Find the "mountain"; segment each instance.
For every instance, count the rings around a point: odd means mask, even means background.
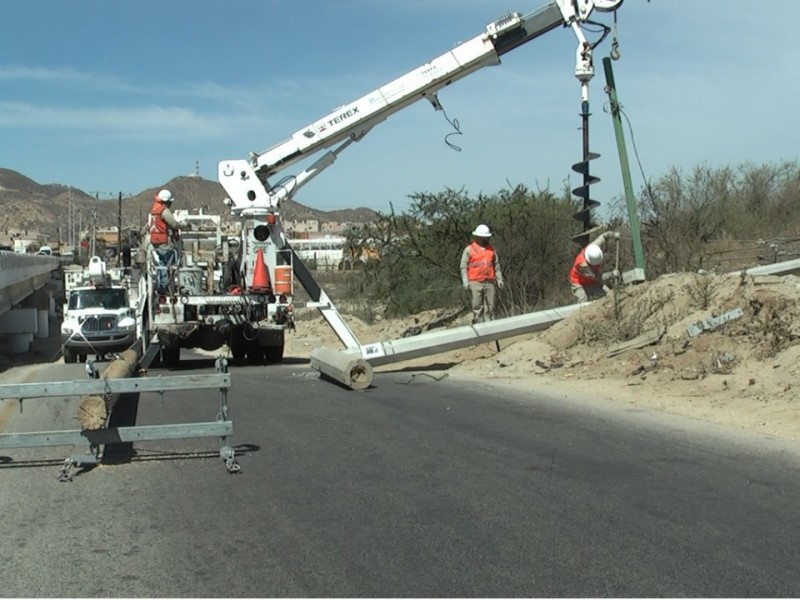
[[[173,208],[195,211],[202,207],[206,213],[229,215],[229,211],[223,203],[226,193],[220,183],[193,176],[179,176],[157,187],[147,189],[131,197],[104,199],[97,199],[81,190],[60,184],[40,184],[16,171],[0,168],[0,236],[7,238],[12,231],[34,232],[46,235],[52,240],[58,240],[60,227],[62,240],[68,240],[70,205],[73,213],[73,230],[87,229],[95,212],[97,228],[117,226],[121,210],[123,228],[144,226],[155,196],[160,189],[169,189],[175,197]],[[374,221],[379,213],[367,208],[360,208],[331,211],[317,210],[291,200],[281,203],[281,213],[286,220],[315,218],[322,223],[360,223]]]

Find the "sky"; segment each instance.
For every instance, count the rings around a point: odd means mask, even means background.
[[[39,182],[69,185],[101,198],[132,195],[192,172],[216,181],[218,163],[268,149],[331,112],[482,33],[487,23],[512,10],[527,15],[548,3],[544,0],[149,0],[3,0],[4,35],[0,37],[0,167],[15,170]],[[718,167],[798,160],[800,82],[795,30],[800,17],[800,1],[788,0],[625,0],[618,13],[620,60],[613,63],[635,190],[675,168],[687,174],[698,165]],[[569,167],[582,158],[579,85],[574,76],[576,38],[570,29],[558,28],[503,56],[501,65],[484,68],[438,93],[448,118],[457,120],[462,135],[450,139],[462,149],[454,152],[444,141],[452,126],[425,100],[396,113],[339,155],[337,162],[296,194],[297,201],[322,211],[366,206],[382,212],[407,210],[412,194],[450,189],[489,194],[521,184],[533,189],[559,191],[581,183]],[[601,61],[610,49],[610,37],[595,50],[596,75],[590,85],[590,150],[602,156],[591,164],[592,174],[601,178],[591,195],[603,205],[623,196],[623,183]],[[302,163],[280,173],[278,177],[299,173]],[[595,18],[610,24],[612,15],[597,13]]]

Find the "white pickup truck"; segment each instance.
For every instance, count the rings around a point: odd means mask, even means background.
[[[136,302],[132,297],[128,279],[121,269],[106,270],[105,262],[94,256],[86,269],[68,266],[64,267],[64,276],[66,300],[61,328],[62,352],[65,363],[84,362],[89,355],[94,355],[100,361],[107,355],[123,351],[131,347],[137,339]]]

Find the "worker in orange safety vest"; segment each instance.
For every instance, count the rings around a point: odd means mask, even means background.
[[[175,218],[170,209],[174,198],[170,190],[162,189],[154,198],[154,202],[150,212],[149,225],[149,243],[158,258],[157,275],[157,291],[162,294],[167,291],[170,277],[169,269],[179,263],[180,228],[191,229],[191,223],[182,224]]]
[[[481,224],[472,233],[474,241],[465,248],[461,256],[460,269],[463,288],[471,292],[471,304],[473,315],[472,324],[494,319],[496,287],[501,289],[505,286],[497,254],[489,241],[492,234],[488,226]]]
[[[581,303],[603,297],[611,290],[603,282],[620,277],[616,270],[603,274],[603,266],[605,259],[604,251],[608,239],[618,240],[621,235],[617,232],[610,231],[602,234],[580,251],[575,258],[569,274],[569,279],[572,293]]]

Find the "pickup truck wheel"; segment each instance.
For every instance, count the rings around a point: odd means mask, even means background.
[[[77,357],[76,353],[72,350],[66,347],[64,347],[62,352],[65,365],[66,364],[73,364],[77,362]]]

